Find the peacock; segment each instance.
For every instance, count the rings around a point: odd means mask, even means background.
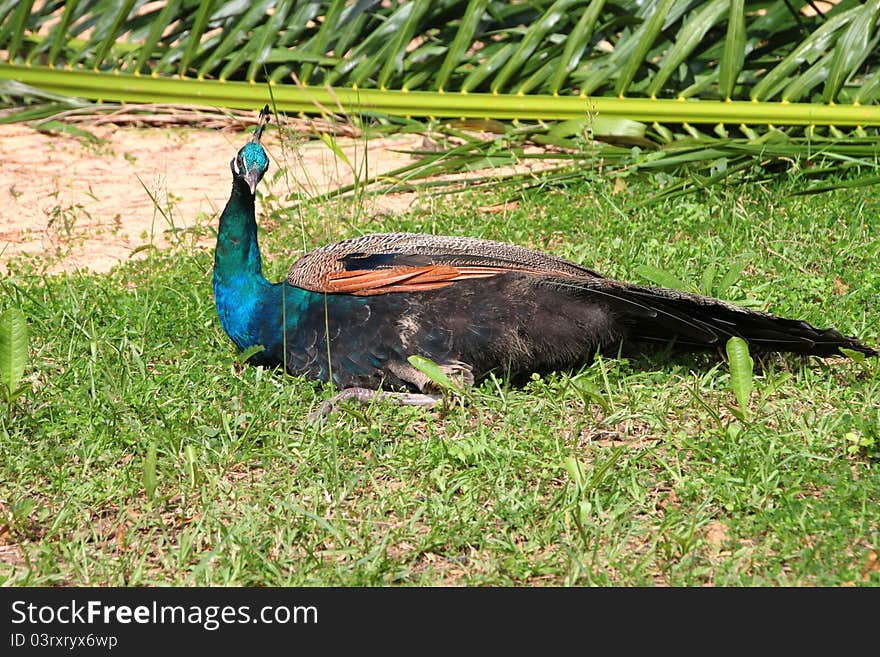
[[[398,232],[365,235],[315,249],[294,262],[285,281],[271,283],[263,276],[254,203],[256,189],[270,162],[260,140],[270,114],[265,107],[253,135],[231,162],[233,181],[231,194],[219,220],[213,275],[216,309],[223,329],[240,350],[259,350],[249,359],[256,364],[285,368],[290,374],[333,383],[342,391],[323,408],[326,414],[345,398],[365,402],[378,398],[402,404],[433,406],[442,398],[429,377],[408,360],[413,354],[432,360],[448,375],[468,385],[492,372],[511,377],[574,367],[600,352],[617,353],[622,344],[669,345],[692,350],[717,348],[736,335],[762,350],[821,356],[840,355],[840,347],[874,357],[878,353],[855,337],[845,337],[832,328],[820,329],[807,323],[740,307],[725,301],[671,289],[645,286],[615,280],[568,260],[507,243],[474,238]]]

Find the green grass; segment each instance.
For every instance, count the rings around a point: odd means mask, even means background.
[[[599,360],[579,371],[534,378],[520,389],[493,378],[439,412],[379,405],[342,411],[321,427],[306,424],[306,416],[333,390],[240,362],[216,319],[211,292],[211,251],[181,249],[129,263],[107,275],[37,276],[26,261],[0,283],[0,309],[17,305],[28,317],[32,348],[26,377],[30,390],[10,409],[0,408],[0,582],[10,585],[430,585],[878,585],[880,506],[880,364],[769,356],[757,364],[748,419],[739,421],[727,366],[719,355]],[[642,208],[637,203],[657,190],[653,182],[630,179],[625,193],[613,194],[611,182],[582,183],[561,191],[529,193],[503,213],[484,214],[478,208],[498,200],[483,192],[436,200],[403,217],[371,217],[336,200],[287,215],[273,198],[265,201],[275,220],[262,236],[269,278],[280,278],[305,241],[310,246],[361,231],[408,230],[475,235],[533,246],[575,259],[609,275],[637,281],[639,265],[658,266],[696,288],[710,291],[743,253],[755,254],[724,297],[862,337],[877,346],[880,297],[880,198],[875,187],[796,198],[797,180],[781,186],[715,190]]]

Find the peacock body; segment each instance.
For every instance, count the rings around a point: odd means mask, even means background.
[[[469,383],[493,371],[509,376],[574,367],[599,351],[616,351],[621,344],[655,344],[700,349],[722,346],[730,336],[740,336],[759,349],[825,356],[840,354],[840,347],[875,356],[876,352],[856,338],[843,336],[833,329],[818,329],[807,323],[746,309],[720,300],[675,290],[637,285],[614,280],[572,262],[518,246],[481,239],[406,233],[370,234],[318,248],[294,262],[285,281],[271,283],[263,276],[254,205],[254,191],[268,167],[268,157],[259,142],[265,120],[231,163],[234,187],[220,218],[214,265],[214,295],[221,326],[240,349],[263,346],[251,361],[269,366],[282,366],[291,374],[334,383],[338,388],[429,391],[430,380],[406,360],[411,355],[425,356]]]

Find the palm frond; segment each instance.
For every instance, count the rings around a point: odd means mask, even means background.
[[[708,77],[695,96],[705,100],[785,100],[783,92],[804,76],[810,102],[848,103],[878,68],[878,3],[843,0],[826,15],[803,15],[807,2],[714,0],[695,5],[689,0],[539,0],[516,4],[486,0],[413,0],[385,3],[367,0],[318,2],[289,0],[231,3],[172,0],[161,4],[138,0],[21,1],[0,3],[0,53],[14,73],[26,66],[213,80],[379,89],[512,94],[521,92],[527,79],[529,93],[546,94],[674,98]],[[876,85],[858,97],[861,104],[877,102]],[[823,56],[830,60],[820,76],[810,70]]]
[[[0,121],[46,119],[54,113],[80,107],[84,101],[177,104],[249,109],[271,102],[276,110],[290,113],[461,119],[559,121],[558,125],[518,126],[517,137],[571,149],[573,142],[603,137],[608,143],[588,156],[628,170],[682,169],[699,184],[754,173],[762,158],[791,158],[822,170],[843,172],[854,167],[875,176],[879,145],[873,138],[880,123],[880,1],[839,0],[823,15],[812,2],[786,0],[535,0],[521,4],[491,0],[265,0],[226,2],[195,0],[0,0],[0,104],[20,109],[3,114]],[[488,156],[472,143],[464,153],[457,151],[400,174],[399,184],[446,167],[471,167]],[[848,155],[845,147],[855,135],[860,151]],[[817,165],[818,143],[831,164]],[[561,179],[577,173],[558,168]]]

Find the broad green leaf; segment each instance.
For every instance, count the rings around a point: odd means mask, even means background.
[[[272,83],[281,80],[289,80],[294,67],[298,73],[301,68],[300,62],[317,63],[326,66],[335,66],[338,62],[338,57],[327,57],[322,53],[315,54],[304,52],[302,48],[308,38],[306,32],[312,33],[309,27],[315,23],[316,19],[324,14],[322,4],[317,3],[296,3],[286,23],[285,29],[278,40],[274,44],[266,62],[278,61],[296,63],[295,67],[284,64],[274,67],[269,78]],[[284,51],[288,55],[284,58],[275,59],[275,54],[279,51]]]
[[[731,387],[736,397],[740,411],[745,415],[748,411],[750,399],[753,388],[753,370],[754,362],[749,352],[748,344],[741,338],[734,336],[729,339],[726,344],[726,351],[729,362]]]
[[[575,457],[570,456],[563,459],[563,467],[566,471],[571,479],[575,483],[576,489],[580,492],[586,487],[587,481],[583,466],[580,463]]]
[[[381,63],[389,56],[393,56],[394,38],[403,29],[416,6],[413,2],[402,4],[375,29],[364,38],[346,55],[345,59],[328,74],[324,81],[329,84],[336,84],[339,79],[345,76],[347,85],[355,87],[362,85],[370,77],[376,74]]]
[[[796,15],[791,6],[789,0],[776,0],[762,11],[749,17],[749,27],[757,34],[763,35],[765,39],[779,35],[789,35],[795,33],[801,29],[802,17]]]
[[[803,97],[809,94],[812,89],[826,80],[831,66],[832,55],[829,53],[818,60],[803,73],[790,82],[784,89],[780,95],[782,102],[797,102]]]
[[[28,348],[27,323],[24,315],[19,309],[12,307],[6,309],[0,316],[0,387],[5,388],[7,400],[18,391],[21,379],[27,362]]]
[[[42,132],[50,132],[66,134],[81,138],[93,143],[99,143],[101,140],[95,135],[87,130],[81,128],[76,125],[56,120],[50,120],[37,123],[36,128]]]
[[[5,43],[9,37],[9,42],[7,57],[10,62],[14,61],[22,44],[25,31],[26,22],[30,15],[34,0],[21,0],[16,7],[15,12],[11,19],[4,25],[0,29],[0,44]]]
[[[624,446],[619,446],[614,448],[609,456],[601,461],[598,465],[593,464],[589,480],[586,475],[586,469],[576,458],[571,456],[567,457],[563,460],[563,467],[575,484],[578,493],[582,495],[590,492],[594,490],[600,485],[612,468],[619,460],[624,452]]]
[[[187,444],[184,449],[184,453],[187,473],[190,487],[195,487],[199,473],[197,472],[198,458],[195,448],[192,444]]]
[[[385,22],[375,16],[372,10],[376,4],[375,0],[355,0],[354,4],[348,3],[339,19],[338,24],[332,35],[332,52],[341,54],[343,60],[349,57],[349,52],[373,37],[374,32],[369,31],[370,26],[374,27],[375,31],[384,30]],[[334,70],[329,71],[322,83],[327,84],[335,84],[336,79],[330,75],[342,69],[340,64]],[[395,11],[399,9],[396,5],[389,5],[389,11]]]
[[[699,290],[701,294],[708,296],[712,296],[712,287],[715,278],[716,270],[714,263],[710,263],[704,270],[701,276],[701,280]]]
[[[68,37],[68,29],[75,13],[77,7],[79,3],[78,0],[68,0],[64,5],[64,10],[60,22],[55,25],[50,34],[51,42],[47,62],[51,66],[56,65],[58,55],[66,41]],[[35,48],[28,57],[29,62],[37,51]]]
[[[600,115],[596,115],[578,119],[558,122],[549,129],[548,134],[553,137],[560,138],[589,134],[595,136],[613,136],[644,137],[646,129],[645,124],[627,119]]]
[[[501,69],[514,52],[516,47],[516,43],[506,43],[497,47],[493,52],[489,47],[484,50],[493,53],[481,65],[477,67],[467,76],[462,84],[461,91],[468,92],[478,86],[486,79],[494,75],[496,71]]]
[[[97,31],[95,36],[101,38],[97,51],[92,61],[92,68],[96,69],[100,68],[117,39],[120,28],[129,16],[137,0],[124,0],[113,15],[113,20],[105,30]],[[116,68],[115,63],[113,68]]]
[[[410,355],[407,359],[410,364],[427,377],[435,384],[443,390],[457,390],[461,387],[453,382],[437,363],[427,358],[417,355]]]
[[[703,74],[698,74],[694,76],[694,83],[679,92],[677,97],[682,100],[694,97],[699,97],[710,91],[719,81],[719,69],[712,69]]]
[[[853,103],[862,104],[866,104],[877,101],[880,96],[880,70],[875,70],[871,75],[867,76],[865,81],[856,91],[853,97]]]
[[[154,440],[149,445],[143,463],[143,470],[142,481],[147,498],[150,500],[154,499],[157,487],[157,446]]]
[[[515,93],[518,96],[527,94],[534,89],[546,84],[546,82],[551,71],[558,69],[559,65],[559,56],[553,56],[543,64],[517,87]]]
[[[223,38],[217,46],[211,49],[202,62],[196,75],[201,78],[213,71],[228,54],[238,47],[241,42],[265,15],[268,9],[276,3],[272,0],[264,0],[260,2],[253,2],[244,14],[240,15],[233,23],[225,27]]]
[[[604,411],[609,412],[610,406],[602,391],[596,383],[582,376],[572,378],[571,384],[578,392],[581,396],[594,401],[599,404]]]
[[[333,66],[339,63],[339,58],[315,55],[294,49],[284,48],[273,48],[266,53],[261,61],[265,64],[282,62],[285,63],[302,63],[306,62],[315,63],[325,66]],[[277,72],[273,70],[273,78],[275,78]]]
[[[842,347],[838,349],[842,354],[856,362],[861,364],[865,363],[867,359],[865,355],[861,352]]]
[[[248,81],[255,81],[258,75],[258,71],[262,70],[266,58],[272,48],[272,44],[277,38],[278,33],[285,20],[294,0],[281,0],[275,7],[273,13],[265,23],[253,32],[248,40],[248,45],[251,46],[250,62],[245,76]]]

